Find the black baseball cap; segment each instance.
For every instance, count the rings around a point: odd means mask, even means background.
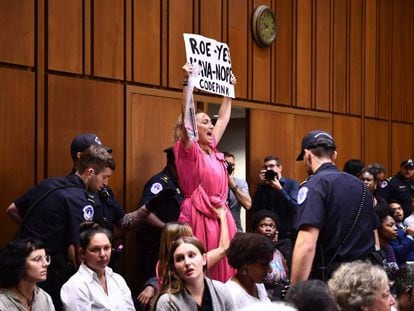
[[[332,136],[326,132],[324,131],[319,130],[315,130],[308,133],[303,137],[301,147],[301,151],[296,160],[296,161],[300,161],[303,160],[304,152],[305,149],[311,149],[316,147],[321,146],[332,148],[333,148],[334,151],[336,148],[335,142]]]
[[[106,149],[109,153],[112,153],[112,148],[103,145],[99,137],[96,135],[92,133],[84,133],[86,134],[81,134],[76,136],[72,141],[71,146],[71,155],[73,160],[76,161],[77,159],[77,153],[85,151],[89,146],[93,145],[97,145],[101,146]]]
[[[409,160],[405,160],[401,162],[400,168],[414,169],[414,163],[412,159],[407,159]]]

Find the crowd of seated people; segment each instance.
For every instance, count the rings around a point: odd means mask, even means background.
[[[186,223],[169,222],[164,225],[161,233],[158,262],[153,277],[147,282],[135,301],[125,278],[109,267],[113,245],[112,232],[93,222],[86,222],[80,227],[79,243],[76,253],[79,264],[76,271],[59,290],[64,310],[253,310],[259,308],[265,310],[353,310],[413,310],[414,268],[414,195],[407,196],[407,192],[414,190],[406,185],[413,185],[414,161],[408,160],[401,162],[401,171],[394,177],[385,180],[383,166],[377,163],[371,164],[364,168],[362,161],[353,160],[347,162],[345,169],[356,178],[360,178],[372,195],[372,206],[378,218],[378,225],[376,229],[376,249],[372,253],[379,256],[375,261],[368,255],[365,261],[355,261],[340,265],[328,282],[317,280],[303,281],[290,286],[290,270],[289,253],[285,255],[283,245],[279,244],[278,235],[281,227],[280,218],[274,211],[255,207],[247,232],[234,233],[228,221],[232,222],[228,208],[220,203],[209,217],[215,221],[220,231],[214,233],[218,240],[217,246],[207,249],[196,235],[193,227]],[[43,243],[35,239],[16,239],[8,244],[0,253],[0,310],[60,310],[60,306],[55,307],[48,293],[40,288],[41,282],[46,280],[51,257]],[[393,178],[407,186],[403,194],[387,188],[393,185]],[[213,279],[210,270],[222,276],[231,271],[235,272],[225,280]],[[204,240],[209,238],[208,229],[206,224]],[[412,209],[407,214],[407,202]],[[223,261],[227,264],[218,270]]]

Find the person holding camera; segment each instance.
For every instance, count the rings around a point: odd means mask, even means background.
[[[232,154],[227,152],[223,152],[225,159],[227,163],[228,179],[228,194],[227,199],[228,205],[237,227],[237,232],[243,232],[243,229],[241,225],[240,212],[242,207],[249,211],[252,205],[252,200],[250,196],[247,182],[245,180],[238,178],[234,176],[235,164],[235,156]]]
[[[293,243],[295,235],[294,230],[294,223],[297,205],[297,197],[299,185],[297,181],[282,176],[282,167],[280,159],[272,155],[264,157],[264,165],[259,176],[261,182],[258,186],[253,202],[253,208],[254,212],[265,209],[272,211],[277,214],[280,220],[278,248],[282,251],[289,263],[290,261],[293,247]]]

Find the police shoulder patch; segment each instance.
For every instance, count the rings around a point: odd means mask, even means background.
[[[162,191],[163,189],[163,187],[161,183],[157,182],[153,184],[152,183],[151,190],[150,188],[151,193],[155,195]]]
[[[301,187],[298,193],[297,202],[299,205],[303,203],[306,200],[307,196],[309,190],[308,187],[304,186],[302,187]]]
[[[92,205],[86,205],[83,209],[83,218],[87,221],[89,221],[93,220],[94,213],[94,209]]]

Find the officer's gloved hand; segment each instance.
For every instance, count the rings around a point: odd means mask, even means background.
[[[145,204],[146,208],[150,211],[152,212],[161,207],[165,201],[175,196],[176,192],[176,190],[174,189],[166,189],[162,191],[158,194],[158,195],[154,197],[149,201]]]

